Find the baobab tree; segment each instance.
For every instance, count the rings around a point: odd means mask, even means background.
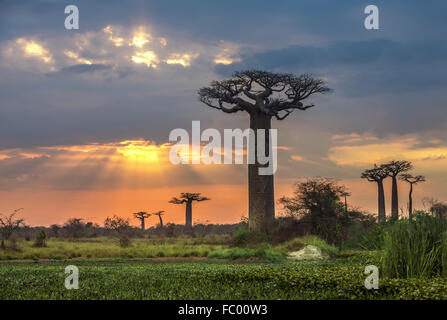
[[[316,94],[330,92],[323,79],[316,79],[306,74],[298,76],[291,74],[274,73],[257,70],[248,70],[234,73],[232,78],[224,80],[211,82],[210,86],[201,88],[198,92],[200,101],[210,107],[229,114],[241,111],[247,112],[250,118],[250,127],[255,133],[253,141],[254,147],[254,154],[257,155],[258,141],[257,130],[264,130],[264,142],[260,141],[264,146],[264,150],[271,155],[270,130],[272,116],[278,120],[283,120],[296,110],[303,111],[315,106],[312,104],[304,104],[303,101]],[[267,166],[260,163],[255,155],[253,163],[248,163],[249,205],[249,229],[255,231],[267,231],[273,223],[275,215],[274,200],[274,184],[273,173],[269,175],[259,175],[259,169]]]
[[[186,203],[185,225],[187,227],[191,227],[192,225],[192,202],[195,201],[202,202],[200,201],[212,200],[204,196],[203,198],[200,193],[181,193],[180,198],[174,197],[169,201],[169,203],[178,204],[182,204]]]
[[[370,182],[376,182],[378,187],[378,222],[385,222],[386,220],[385,198],[384,193],[383,180],[388,177],[388,172],[386,167],[374,165],[374,169],[369,169],[364,171],[361,176],[362,179],[366,179]]]
[[[165,211],[160,211],[152,213],[151,214],[151,215],[155,215],[159,217],[160,224],[160,228],[163,228],[163,221],[161,216],[163,215]]]
[[[401,174],[407,172],[413,168],[411,162],[403,160],[397,161],[393,160],[383,165],[387,170],[388,174],[392,179],[392,219],[397,220],[399,215],[398,194],[397,176]]]
[[[424,176],[420,175],[414,176],[410,174],[407,173],[399,175],[400,179],[410,184],[409,199],[409,216],[410,220],[412,218],[413,208],[412,193],[413,195],[413,185],[414,185],[420,182],[424,182],[426,181]]]
[[[351,193],[345,190],[340,193],[341,198],[342,197],[344,197],[344,201],[345,213],[349,212],[348,211],[348,208],[347,197],[352,195],[351,194]]]
[[[141,212],[137,212],[133,214],[136,219],[140,220],[141,224],[141,229],[144,230],[145,230],[145,219],[149,218],[152,215],[146,212],[142,211]]]

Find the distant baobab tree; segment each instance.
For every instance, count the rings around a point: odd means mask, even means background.
[[[145,230],[145,219],[149,218],[152,215],[146,212],[142,211],[133,214],[136,219],[140,220],[141,224],[141,229],[144,230]]]
[[[211,82],[210,86],[201,88],[198,92],[200,101],[210,107],[226,113],[235,113],[241,111],[248,112],[250,119],[250,127],[255,133],[253,142],[255,153],[257,155],[258,138],[256,133],[258,129],[265,130],[265,151],[271,154],[270,136],[271,120],[273,116],[278,120],[282,120],[288,117],[294,110],[306,110],[314,106],[314,104],[303,105],[303,101],[316,94],[330,92],[323,79],[316,79],[307,74],[298,76],[291,74],[274,73],[257,70],[248,70],[234,73],[232,78],[224,80]],[[255,231],[267,231],[273,224],[275,215],[274,200],[274,182],[273,175],[259,175],[259,169],[266,166],[259,163],[258,159],[255,157],[254,163],[248,165],[249,203],[249,229]]]
[[[392,210],[392,219],[397,220],[399,215],[398,194],[398,190],[397,179],[398,175],[406,172],[412,169],[413,165],[408,161],[403,160],[397,161],[393,160],[383,165],[387,170],[388,174],[392,179],[392,206],[391,204]]]
[[[340,192],[340,196],[344,197],[344,201],[345,211],[346,214],[348,212],[348,208],[347,197],[352,195],[351,194],[351,193],[345,190]]]
[[[424,182],[426,181],[424,176],[420,175],[414,176],[410,174],[406,173],[400,175],[400,179],[410,184],[409,199],[409,216],[410,220],[412,218],[413,210],[413,201],[412,197],[413,191],[413,185],[418,183],[420,182]]]
[[[388,172],[386,167],[374,165],[374,168],[366,170],[362,173],[361,178],[366,179],[370,182],[376,182],[378,187],[378,222],[385,222],[386,220],[385,198],[384,193],[383,180],[388,177]]]
[[[187,227],[191,227],[192,225],[192,202],[194,201],[198,201],[198,202],[202,201],[211,200],[210,198],[204,197],[201,196],[201,193],[181,193],[180,198],[174,197],[169,201],[169,203],[178,204],[182,204],[186,203],[185,225]]]
[[[163,221],[161,216],[163,215],[165,211],[160,211],[152,213],[151,214],[151,215],[155,215],[159,217],[160,224],[160,228],[163,228]]]

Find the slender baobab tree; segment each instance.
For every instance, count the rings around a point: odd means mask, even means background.
[[[384,193],[383,180],[388,177],[388,172],[386,167],[374,165],[374,169],[369,169],[364,171],[361,176],[362,179],[366,179],[370,182],[376,182],[378,187],[378,222],[385,222],[386,220],[385,198]]]
[[[141,212],[137,212],[133,214],[136,219],[140,220],[141,224],[141,229],[144,230],[145,230],[145,219],[149,218],[151,215],[152,214],[142,211]]]
[[[388,175],[392,178],[392,219],[397,220],[399,216],[398,194],[398,190],[397,179],[398,175],[407,172],[413,168],[411,162],[403,160],[399,161],[393,160],[383,165],[386,169],[388,171]]]
[[[226,113],[235,113],[241,111],[248,112],[250,119],[250,128],[254,131],[253,148],[257,156],[258,140],[257,130],[264,130],[265,136],[264,149],[270,156],[272,151],[270,132],[272,116],[279,120],[286,119],[294,110],[307,110],[315,105],[302,103],[313,95],[326,93],[330,91],[323,79],[316,79],[309,75],[296,76],[291,74],[274,73],[256,70],[249,70],[234,73],[232,78],[224,80],[211,82],[210,86],[201,88],[198,92],[200,101],[210,107]],[[259,169],[267,166],[259,163],[258,159],[255,155],[254,163],[248,163],[249,205],[249,228],[254,231],[267,231],[273,223],[275,214],[274,203],[274,182],[273,175],[259,175]]]
[[[412,196],[413,192],[413,185],[414,185],[420,182],[424,182],[426,181],[424,176],[420,175],[414,176],[410,174],[406,173],[400,175],[400,179],[410,184],[409,199],[409,216],[410,220],[412,218],[413,210],[413,200]]]
[[[181,193],[180,198],[174,197],[169,201],[169,203],[178,204],[182,204],[186,203],[185,225],[187,227],[191,227],[192,225],[192,201],[196,201],[200,202],[201,201],[212,200],[206,197],[202,197],[200,193]]]
[[[163,221],[161,216],[165,214],[163,213],[166,211],[159,211],[157,212],[151,213],[151,215],[155,215],[159,217],[160,227],[161,228],[163,228]]]
[[[345,190],[343,191],[341,191],[340,196],[344,197],[344,199],[345,213],[349,212],[348,211],[348,208],[347,197],[352,195],[351,194],[351,193]]]

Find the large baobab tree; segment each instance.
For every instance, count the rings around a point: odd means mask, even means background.
[[[145,219],[149,218],[152,215],[146,212],[142,211],[140,212],[133,213],[134,217],[139,220],[140,220],[141,224],[141,229],[144,230],[145,230]]]
[[[163,228],[163,221],[161,216],[165,214],[163,213],[166,211],[156,211],[158,212],[151,213],[151,215],[155,215],[159,217],[160,224],[160,228]]]
[[[198,92],[200,101],[210,107],[226,113],[235,113],[241,111],[248,112],[250,119],[250,127],[254,132],[254,151],[257,156],[258,141],[257,130],[265,130],[264,139],[264,150],[271,155],[270,131],[272,116],[278,120],[283,120],[296,110],[307,110],[315,105],[302,103],[312,95],[330,92],[323,79],[316,79],[308,75],[297,76],[290,74],[274,73],[256,70],[248,70],[234,73],[232,78],[224,80],[211,82],[210,86],[201,88]],[[254,231],[267,231],[273,223],[275,213],[274,204],[274,183],[273,174],[267,175],[259,175],[259,169],[267,166],[260,163],[256,155],[255,161],[248,164],[249,204],[249,228]]]
[[[374,168],[366,170],[362,173],[361,178],[366,179],[370,182],[376,182],[378,187],[378,222],[385,222],[386,220],[385,198],[384,193],[383,180],[388,177],[388,172],[386,167],[374,165]]]
[[[413,208],[413,200],[412,196],[413,192],[413,185],[414,185],[420,182],[425,182],[425,177],[421,175],[414,176],[410,174],[406,173],[399,176],[401,180],[405,181],[410,184],[409,199],[409,205],[408,203],[409,209],[408,207],[409,212],[409,216],[410,220],[412,218]]]
[[[388,171],[388,175],[392,178],[392,205],[391,203],[392,211],[392,219],[397,220],[399,216],[398,194],[398,190],[397,179],[398,175],[407,172],[413,168],[412,164],[408,161],[402,160],[397,161],[393,160],[383,165],[386,169]]]
[[[169,201],[169,203],[178,204],[182,204],[186,203],[185,225],[187,227],[191,227],[192,225],[192,202],[195,201],[202,202],[200,201],[212,200],[206,197],[202,197],[200,193],[181,193],[180,198],[174,197]]]

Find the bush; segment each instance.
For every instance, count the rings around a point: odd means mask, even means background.
[[[404,219],[398,221],[388,227],[385,239],[384,246],[383,273],[388,277],[399,278],[434,277],[447,274],[447,241],[446,232],[447,228],[446,221],[432,214],[417,213],[412,220]]]
[[[385,232],[386,228],[384,224],[379,224],[375,226],[371,230],[361,235],[360,238],[358,245],[361,249],[366,250],[381,250],[383,247],[385,243],[386,231]]]
[[[349,229],[355,222],[359,222],[364,225],[370,224],[375,220],[371,216],[353,208],[348,208],[341,199],[349,194],[344,186],[338,184],[336,180],[327,178],[310,178],[303,182],[296,182],[294,189],[294,193],[292,197],[282,197],[279,201],[283,206],[286,213],[293,217],[300,218],[303,222],[307,222],[311,225],[310,233],[318,236],[329,243],[340,246],[345,239]]]
[[[124,235],[121,235],[119,238],[119,244],[121,248],[126,248],[130,246],[131,245],[131,241],[129,237]]]
[[[213,251],[209,255],[210,258],[225,259],[233,260],[242,259],[252,260],[253,259],[258,259],[263,261],[276,262],[280,262],[285,260],[285,256],[280,252],[272,251],[269,246],[265,244],[264,246],[256,248],[230,248]]]
[[[239,228],[235,233],[233,237],[233,244],[237,246],[240,246],[246,244],[248,241],[250,236],[250,232],[248,229],[244,228]]]
[[[33,247],[46,247],[46,241],[47,237],[46,233],[44,229],[41,229],[36,235],[35,241],[34,242]]]

